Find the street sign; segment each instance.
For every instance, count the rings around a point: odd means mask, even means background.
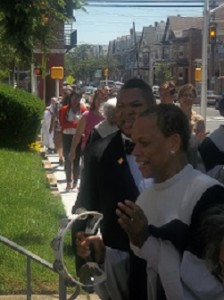
[[[67,76],[66,81],[68,84],[73,84],[75,80],[75,79],[72,75],[68,75],[70,76]]]
[[[64,68],[61,66],[55,66],[51,67],[51,69],[50,74],[52,79],[63,79],[64,77]]]
[[[105,68],[103,72],[105,77],[108,77],[109,72],[108,68]]]
[[[102,70],[101,69],[97,69],[95,72],[94,77],[97,78],[101,78],[102,76]]]

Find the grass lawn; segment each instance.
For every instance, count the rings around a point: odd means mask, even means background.
[[[0,234],[53,264],[54,259],[54,253],[50,246],[51,241],[55,236],[58,230],[61,219],[65,216],[65,212],[59,196],[51,195],[48,185],[45,172],[43,168],[40,155],[36,152],[18,152],[4,149],[0,149]],[[0,294],[16,293],[25,293],[26,289],[26,257],[14,251],[0,243],[0,263],[1,267],[0,278]],[[58,292],[58,275],[32,261],[32,289],[33,293],[51,293]]]

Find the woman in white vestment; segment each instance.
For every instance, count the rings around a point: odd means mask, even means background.
[[[186,115],[176,106],[168,104],[161,104],[142,113],[133,126],[132,138],[135,143],[134,154],[144,177],[152,177],[154,181],[151,186],[144,191],[135,203],[127,200],[123,203],[119,203],[116,212],[118,216],[118,221],[121,226],[128,234],[134,254],[146,260],[148,277],[148,300],[155,300],[165,299],[170,300],[192,300],[201,299],[205,300],[224,299],[224,287],[223,282],[224,272],[224,187],[217,181],[195,169],[187,163],[187,151],[191,132]]]

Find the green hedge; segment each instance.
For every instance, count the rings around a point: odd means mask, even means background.
[[[0,147],[4,147],[16,149],[27,149],[29,144],[35,141],[40,130],[40,126],[43,115],[44,108],[45,106],[42,100],[31,94],[21,89],[14,89],[10,86],[4,84],[0,84]]]

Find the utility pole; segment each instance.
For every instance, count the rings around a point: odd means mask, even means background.
[[[209,0],[205,0],[204,4],[203,19],[203,30],[202,49],[202,73],[201,92],[201,114],[203,117],[205,121],[205,125],[206,123],[206,118],[207,98],[207,77],[208,61],[207,57],[208,51],[208,29],[209,9]]]
[[[134,44],[134,48],[136,60],[137,74],[138,77],[140,77],[139,70],[139,57],[138,48],[136,34],[135,26],[135,22],[133,22],[133,30]]]
[[[37,79],[35,75],[34,74],[34,65],[35,64],[31,63],[31,69],[30,73],[31,71],[31,77],[30,75],[31,79],[31,93],[36,96],[37,96]]]
[[[214,90],[215,84],[215,57],[216,39],[216,29],[214,30],[215,36],[213,37],[214,39],[214,41],[210,41],[210,65],[209,88],[212,90]],[[210,27],[212,23],[215,29],[216,28],[215,17],[215,12],[211,13],[210,12],[209,21],[209,37],[211,40],[211,32]],[[217,7],[216,0],[210,0],[210,5],[209,5],[212,10]]]
[[[207,79],[208,59],[208,30],[209,18],[211,14],[213,14],[219,9],[224,6],[224,3],[223,3],[217,7],[211,10],[209,10],[209,0],[204,0],[203,24],[203,30],[202,51],[202,74],[201,95],[201,114],[203,117],[206,124],[206,118],[207,98]]]

